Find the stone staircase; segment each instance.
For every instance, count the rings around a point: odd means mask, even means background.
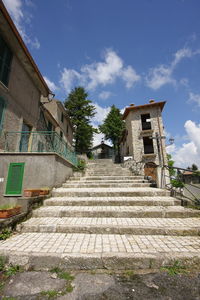
[[[174,261],[179,260],[186,264],[196,264],[200,262],[200,211],[191,209],[183,208],[178,200],[169,196],[169,191],[151,187],[148,181],[142,176],[134,176],[130,171],[112,163],[111,160],[98,160],[88,164],[86,175],[82,177],[71,177],[61,188],[53,189],[52,197],[44,201],[44,206],[34,211],[32,218],[20,225],[21,233],[5,241],[0,243],[0,254],[8,256],[10,262],[38,269],[51,268],[57,266],[74,269],[121,269],[144,268],[156,268]]]

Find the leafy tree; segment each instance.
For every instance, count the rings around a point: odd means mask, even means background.
[[[114,150],[118,155],[118,159],[120,155],[119,146],[119,141],[121,137],[123,131],[125,127],[124,122],[122,119],[122,116],[119,109],[113,105],[112,105],[111,109],[104,121],[102,125],[99,126],[100,131],[105,135],[105,139],[107,140],[111,140],[112,144],[113,143]]]
[[[93,102],[87,99],[88,95],[83,87],[75,87],[71,92],[66,100],[64,104],[68,114],[70,118],[75,131],[75,150],[79,153],[87,153],[92,145],[93,135],[97,131],[90,123],[91,118],[95,115],[95,106],[91,104]]]
[[[175,176],[176,173],[174,169],[170,167],[173,167],[174,165],[174,160],[173,162],[171,154],[167,154],[168,165],[170,168],[169,167],[169,172],[170,176]]]
[[[193,171],[197,171],[198,170],[198,166],[196,164],[192,164],[191,170],[192,168]]]

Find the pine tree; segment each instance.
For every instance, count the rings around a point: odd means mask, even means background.
[[[64,104],[71,121],[74,128],[75,134],[75,151],[79,153],[87,153],[92,145],[93,135],[96,131],[90,123],[91,118],[95,115],[95,106],[91,104],[93,102],[87,99],[88,95],[83,87],[75,87],[71,92],[66,100]]]
[[[105,139],[107,140],[111,140],[112,143],[114,148],[115,153],[119,154],[118,155],[118,161],[119,159],[120,154],[119,147],[119,142],[122,135],[122,133],[125,127],[124,122],[122,119],[122,116],[119,109],[113,105],[112,105],[111,109],[103,123],[103,124],[99,126],[100,131],[105,135]]]

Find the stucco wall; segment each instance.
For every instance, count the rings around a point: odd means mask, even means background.
[[[7,88],[0,83],[0,96],[2,96],[6,102],[6,107],[4,113],[3,131],[1,132],[0,139],[0,150],[4,149],[5,143],[4,135],[5,131],[22,131],[22,126],[23,120],[34,129],[36,128],[39,116],[39,111],[40,93],[27,73],[15,55],[14,56],[12,62],[8,88]],[[13,150],[15,150],[17,136],[13,140]]]
[[[20,154],[14,153],[6,154],[0,153],[0,166],[1,164],[0,173],[0,203],[5,203],[8,201],[7,197],[2,196],[5,192],[8,172],[9,164],[13,162],[15,163],[24,162],[25,164],[23,183],[22,191],[27,188],[58,187],[70,177],[73,173],[72,169],[72,165],[64,159],[58,155],[54,153],[50,153],[46,154],[42,153],[35,154],[27,153]]]
[[[56,127],[55,131],[60,135],[60,130],[62,130],[63,134],[63,138],[68,144],[72,145],[73,135],[73,133],[71,125],[67,116],[65,115],[66,113],[64,109],[65,108],[60,107],[60,105],[57,100],[52,100],[51,102],[47,103],[45,103],[45,106],[48,110],[53,116],[58,123],[60,127]],[[61,120],[62,113],[64,113],[63,117],[63,123]],[[67,129],[68,127],[68,131]]]

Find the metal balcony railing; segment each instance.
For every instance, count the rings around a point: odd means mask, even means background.
[[[5,132],[5,151],[8,152],[22,153],[26,152],[31,153],[48,153],[53,152],[58,154],[70,162],[76,167],[78,163],[78,159],[75,153],[72,148],[68,146],[66,142],[55,132],[49,131],[23,131],[19,132],[19,131],[13,132]]]
[[[169,176],[165,174],[164,175],[166,182],[168,178],[168,182],[165,187],[170,190],[172,195],[175,196],[179,196],[188,199],[194,203],[196,205],[200,206],[200,172],[199,170],[193,171],[195,170],[190,170],[178,167],[173,167],[165,165],[163,169],[163,171],[168,169],[168,172]],[[185,172],[189,172],[188,171],[191,173],[191,177],[192,177],[196,179],[196,183],[194,185],[193,181],[188,183],[185,177]]]

